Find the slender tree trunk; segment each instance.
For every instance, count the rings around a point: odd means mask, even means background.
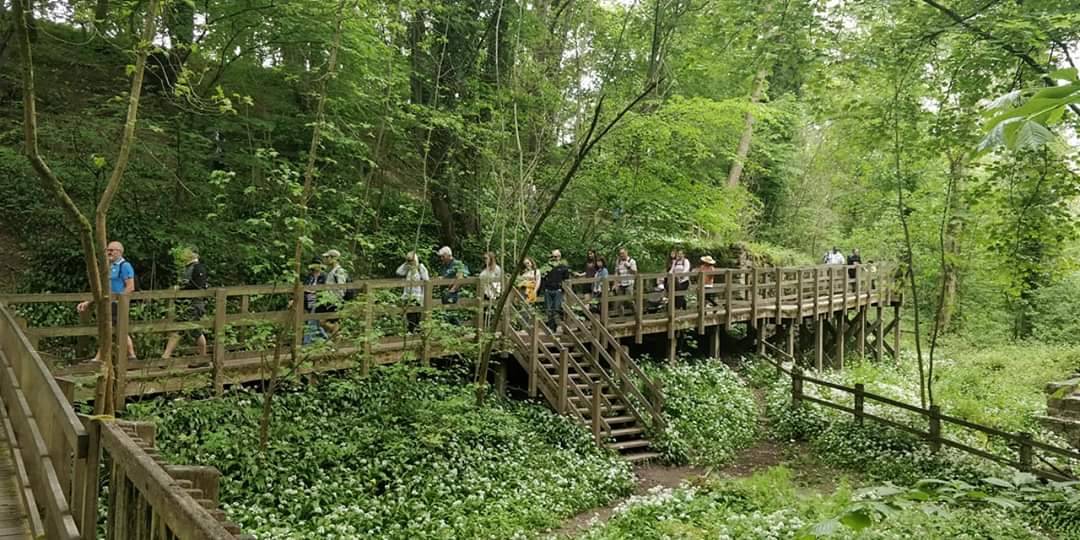
[[[647,97],[655,89],[655,85],[650,85],[623,109],[594,137],[595,130],[603,108],[604,96],[600,97],[592,116],[587,132],[579,144],[573,161],[543,210],[531,228],[514,266],[514,270],[508,277],[506,283],[496,303],[494,313],[490,320],[494,330],[501,319],[507,301],[515,289],[514,284],[524,268],[523,262],[525,256],[529,251],[544,223],[593,147],[612,129],[619,123],[626,113]],[[482,404],[486,396],[486,378],[494,339],[490,338],[484,339],[475,376],[475,393],[478,405]]]
[[[46,189],[58,202],[76,229],[87,267],[87,275],[97,314],[98,336],[102,375],[95,393],[95,414],[112,414],[123,395],[123,389],[115,389],[114,354],[126,354],[126,347],[116,347],[112,338],[111,308],[109,284],[109,266],[104,248],[107,243],[107,212],[118,190],[132,147],[147,50],[153,36],[158,4],[158,0],[150,0],[144,22],[141,47],[137,53],[136,66],[128,101],[127,117],[114,169],[96,208],[93,225],[68,194],[62,183],[41,156],[38,147],[36,99],[30,31],[29,0],[14,0],[13,16],[22,59],[25,153]]]
[[[962,196],[964,168],[964,157],[950,159],[950,184],[946,206],[947,215],[941,238],[942,260],[941,296],[935,323],[937,333],[942,334],[949,332],[956,310],[959,284],[959,264],[961,253],[961,235],[963,231],[963,200]]]
[[[768,69],[760,68],[754,80],[754,86],[750,98],[751,109],[747,111],[744,117],[744,128],[737,149],[735,158],[732,163],[729,173],[727,183],[731,188],[739,185],[746,160],[750,150],[755,119],[751,108],[761,100],[767,77]]]

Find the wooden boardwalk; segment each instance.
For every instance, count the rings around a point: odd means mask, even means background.
[[[24,505],[22,492],[30,489],[24,466],[13,458],[12,445],[13,435],[6,411],[1,410],[4,428],[0,434],[0,540],[32,539],[30,519]],[[36,529],[41,530],[40,522]]]

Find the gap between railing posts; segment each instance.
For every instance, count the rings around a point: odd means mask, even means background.
[[[936,405],[930,405],[928,411],[929,426],[928,435],[929,444],[932,452],[936,453],[940,451],[942,446],[941,437],[941,415],[940,406]]]
[[[863,383],[856,383],[854,389],[854,411],[855,421],[857,425],[862,426],[864,421],[864,411],[865,389]]]
[[[801,405],[803,393],[803,376],[801,368],[797,366],[793,366],[791,370],[792,388],[792,405],[793,409],[798,409]]]

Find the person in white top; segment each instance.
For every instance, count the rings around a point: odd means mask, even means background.
[[[479,276],[483,284],[483,295],[485,300],[490,301],[497,300],[502,291],[502,269],[497,263],[496,255],[493,252],[489,251],[484,253],[484,267]]]
[[[403,304],[407,307],[417,306],[422,304],[424,296],[423,284],[421,282],[431,280],[428,270],[423,263],[419,262],[415,252],[409,252],[405,258],[405,262],[398,267],[395,273],[399,276],[405,277],[407,284],[403,290],[402,296]],[[408,332],[413,332],[418,328],[421,316],[419,312],[411,312],[406,315]]]
[[[690,283],[691,262],[686,258],[684,251],[680,249],[675,251],[675,257],[668,272],[676,277],[676,283],[675,285],[676,291],[683,291],[688,290]],[[676,309],[686,309],[687,303],[687,299],[686,295],[677,295],[675,299],[675,305]]]
[[[635,281],[632,277],[638,273],[637,262],[628,255],[628,251],[622,247],[618,252],[618,259],[616,262],[615,272],[616,276],[622,277],[617,284],[617,294],[621,296],[633,294],[633,288]],[[619,302],[619,314],[621,316],[627,302]],[[633,302],[628,302],[632,310],[633,308]]]
[[[831,252],[828,253],[826,257],[826,264],[833,265],[846,265],[846,259],[844,255],[837,249],[839,248],[834,247]]]

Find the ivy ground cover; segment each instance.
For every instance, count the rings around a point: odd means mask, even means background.
[[[317,385],[278,394],[273,401],[274,418],[267,450],[259,452],[258,432],[262,395],[248,390],[233,391],[218,400],[151,402],[133,407],[135,415],[158,422],[158,444],[169,461],[214,466],[222,471],[222,502],[230,518],[260,539],[405,538],[509,538],[530,536],[581,510],[600,505],[629,492],[633,485],[632,470],[621,458],[599,449],[584,430],[540,405],[497,401],[476,408],[471,387],[434,372],[391,367],[377,370],[368,378],[323,379]]]

